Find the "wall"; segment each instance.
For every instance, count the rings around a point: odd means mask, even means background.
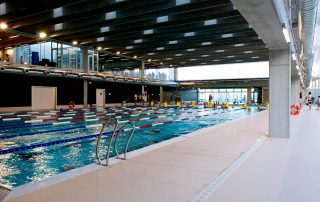
[[[31,86],[48,86],[57,87],[57,105],[67,105],[71,100],[78,104],[83,104],[83,81],[81,80],[66,78],[44,77],[40,77],[10,74],[0,73],[0,107],[10,107],[27,106],[31,106]]]

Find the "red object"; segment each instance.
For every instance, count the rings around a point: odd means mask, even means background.
[[[300,107],[298,105],[292,104],[290,108],[291,108],[290,114],[293,115],[298,115],[300,111]]]
[[[74,101],[70,101],[68,105],[70,109],[73,109],[75,106],[75,102]]]

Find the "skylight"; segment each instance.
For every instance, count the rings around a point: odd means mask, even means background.
[[[223,33],[222,38],[228,38],[233,37],[233,33],[228,33],[230,34],[224,34]]]
[[[56,24],[55,23],[54,28],[55,31],[63,29],[63,23],[58,23],[60,24]]]
[[[142,43],[142,39],[136,39],[135,41],[134,39],[134,43]]]
[[[105,26],[107,27],[101,27],[100,29],[101,33],[107,32],[111,31],[110,30],[109,26]]]
[[[63,9],[64,8],[61,7],[53,9],[53,16],[54,18],[61,17],[63,14]]]
[[[195,34],[195,32],[186,32],[188,33],[184,33],[184,37],[188,37],[196,35]]]
[[[105,40],[104,37],[98,37],[97,40],[97,42],[100,42]]]
[[[172,40],[174,41],[169,41],[169,44],[177,44],[177,40]]]
[[[240,43],[238,44],[234,44],[234,47],[239,47],[244,46],[244,43]]]
[[[3,15],[7,13],[7,8],[6,10],[7,5],[6,7],[6,2],[4,2],[0,4],[0,15]]]
[[[112,12],[105,13],[105,19],[108,20],[114,19],[118,16],[117,15],[116,11],[112,11]]]
[[[153,34],[154,33],[153,29],[148,29],[150,30],[144,30],[143,34],[145,35],[149,34]]]
[[[211,45],[213,43],[209,42],[203,42],[202,44],[203,46],[207,45]]]
[[[168,20],[168,16],[159,16],[161,17],[157,17],[157,23],[167,22]]]
[[[205,20],[204,22],[204,26],[214,25],[217,24],[217,19],[213,19],[211,20]]]
[[[186,4],[190,3],[190,0],[176,0],[176,4],[177,6],[180,5]]]

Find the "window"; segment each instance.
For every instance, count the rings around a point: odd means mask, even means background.
[[[107,27],[101,27],[100,29],[101,33],[105,32],[109,32],[110,30],[109,26],[105,26]]]
[[[109,12],[105,14],[105,19],[108,20],[114,19],[118,16],[117,15],[116,11],[111,11],[113,12]]]
[[[157,17],[157,23],[167,22],[168,20],[168,16],[160,16],[162,17]]]
[[[190,0],[176,0],[176,4],[177,6],[180,5],[186,4],[190,3]]]
[[[143,34],[145,35],[149,34],[153,34],[153,29],[148,29],[150,30],[144,30]]]
[[[213,20],[208,20],[204,21],[204,25],[206,26],[213,25],[217,24],[217,19],[211,19]]]
[[[63,14],[63,8],[62,7],[58,7],[60,8],[53,9],[53,16],[54,18],[61,17]]]
[[[187,32],[189,33],[185,33],[184,36],[187,37],[194,36],[195,34],[195,32]]]

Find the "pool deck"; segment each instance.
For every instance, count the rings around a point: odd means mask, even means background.
[[[56,201],[75,201],[79,202],[96,201],[190,201],[209,196],[211,195],[201,193],[211,184],[220,184],[225,179],[220,176],[229,176],[235,169],[229,169],[238,167],[241,163],[241,159],[245,160],[244,158],[250,150],[264,139],[268,128],[268,112],[264,111],[256,114],[231,121],[212,127],[203,129],[187,135],[151,147],[134,152],[128,160],[115,163],[109,167],[101,166],[85,174],[63,181],[48,186],[44,184],[43,188],[17,197],[9,196],[7,201],[34,201],[45,202]]]
[[[320,111],[303,109],[301,114],[297,116],[291,116],[291,124],[292,133],[290,139],[272,138],[267,137],[268,121],[268,111],[262,112],[198,131],[190,134],[131,153],[129,159],[125,161],[113,160],[113,164],[109,167],[96,166],[89,172],[48,186],[44,184],[38,190],[13,198],[9,195],[8,201],[34,202],[51,201],[85,202],[90,201],[167,201],[171,202],[190,201],[229,202],[299,202],[303,201],[314,202],[320,201],[320,159],[320,126],[319,122]]]

